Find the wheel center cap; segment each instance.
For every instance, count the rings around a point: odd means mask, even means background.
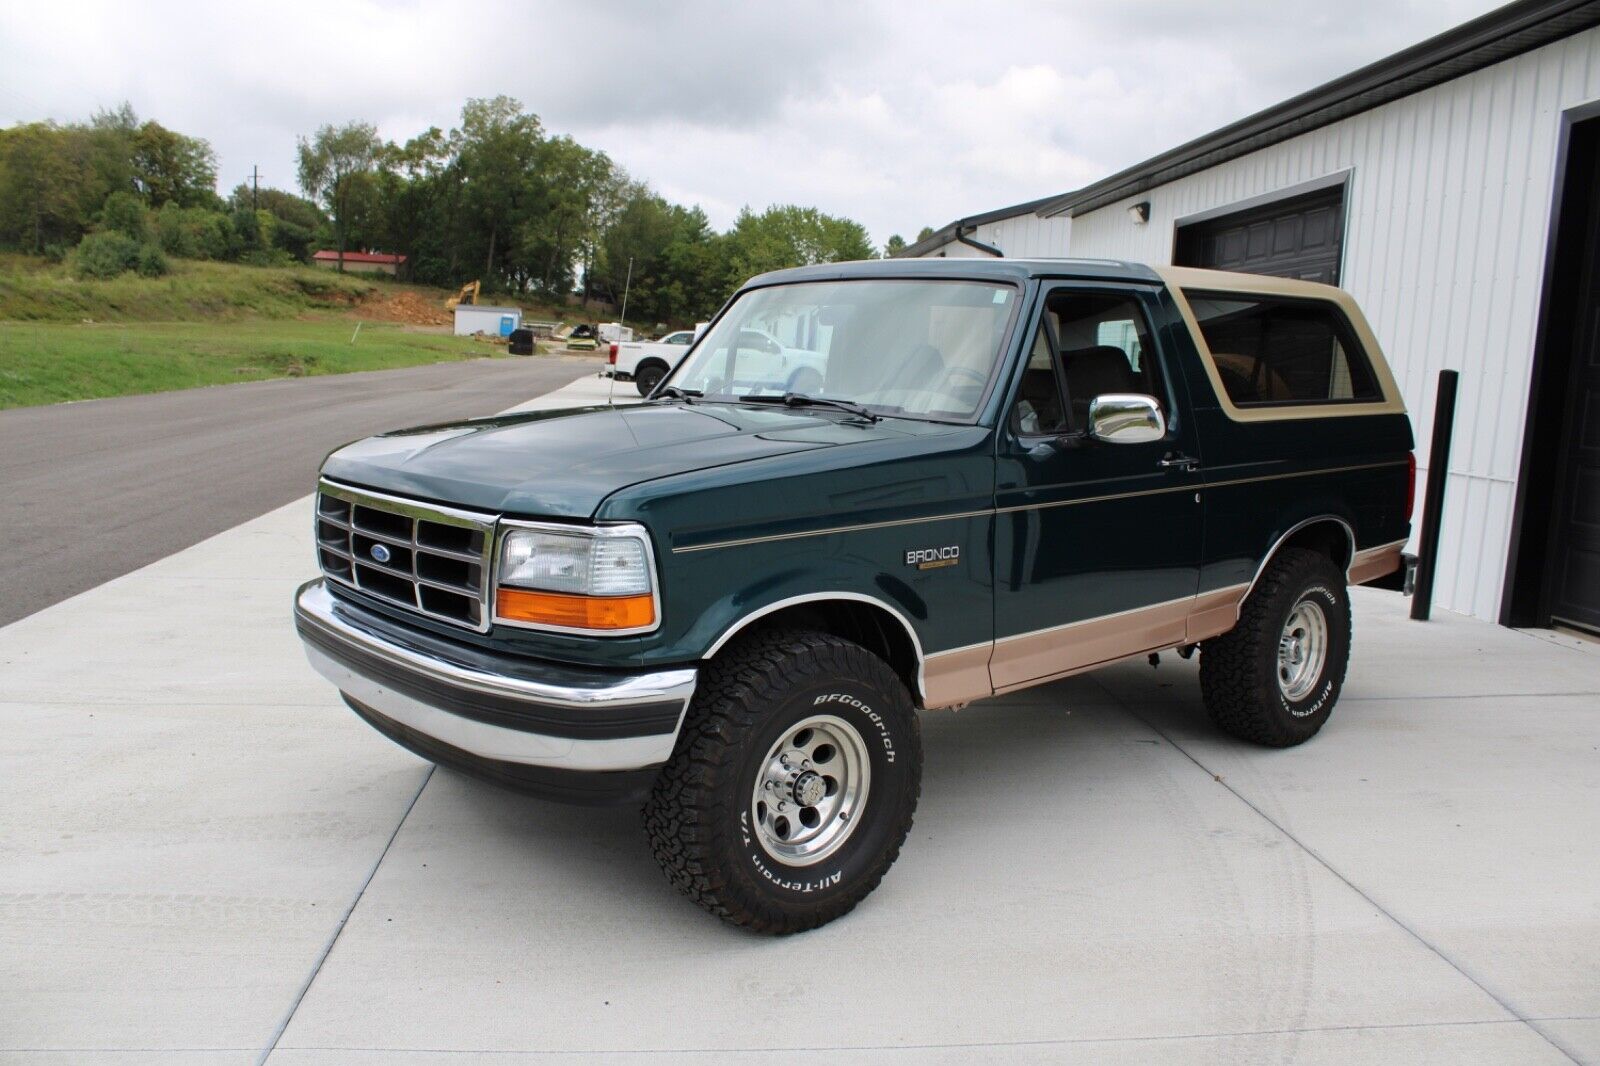
[[[802,807],[813,807],[826,796],[826,783],[822,776],[813,771],[806,770],[792,784],[791,789],[794,801]]]

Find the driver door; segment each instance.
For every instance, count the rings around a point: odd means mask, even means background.
[[[1145,651],[1182,644],[1198,587],[1203,528],[1197,439],[1178,402],[1179,381],[1157,345],[1151,323],[1155,305],[1142,290],[1056,285],[1043,292],[1026,367],[998,444],[995,597],[996,642],[990,672],[997,692]],[[1159,440],[1113,444],[1089,436],[1089,411],[1096,396],[1129,393],[1154,396],[1167,424]]]

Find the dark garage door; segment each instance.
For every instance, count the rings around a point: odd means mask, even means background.
[[[1177,231],[1174,262],[1178,265],[1279,276],[1333,284],[1338,284],[1344,221],[1343,186],[1180,227]]]
[[[1600,153],[1592,153],[1589,162],[1588,203],[1572,205],[1583,231],[1583,265],[1577,280],[1577,299],[1572,324],[1572,369],[1561,462],[1554,522],[1554,549],[1550,562],[1550,612],[1553,620],[1600,632]],[[1590,137],[1596,132],[1591,122]]]
[[[1535,349],[1529,407],[1513,525],[1514,536],[1500,621],[1513,626],[1546,626],[1556,622],[1600,633],[1600,105],[1578,109],[1563,133],[1565,168],[1557,192],[1539,334]]]

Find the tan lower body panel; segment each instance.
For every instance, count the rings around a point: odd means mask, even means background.
[[[925,659],[923,670],[924,706],[928,708],[950,707],[993,695],[989,666],[994,646],[993,641],[930,655]]]
[[[931,708],[951,706],[1048,682],[1132,656],[1206,640],[1230,631],[1237,622],[1241,603],[1250,586],[1242,584],[1200,594],[1194,598],[1162,603],[927,656],[924,666],[924,706]],[[1356,552],[1348,569],[1348,584],[1360,585],[1391,573],[1400,568],[1404,540]]]
[[[1196,599],[1188,620],[1187,642],[1194,643],[1220,635],[1232,629],[1238,621],[1241,603],[1250,586],[1246,583],[1200,594]]]
[[[1239,585],[1189,598],[1158,604],[928,656],[924,665],[924,705],[930,708],[948,706],[1051,681],[1134,655],[1184,645],[1224,633],[1237,622],[1239,604],[1248,586]]]
[[[1360,585],[1392,573],[1400,568],[1402,551],[1406,541],[1399,541],[1393,543],[1362,550],[1355,553],[1348,570],[1348,584],[1353,585]]]

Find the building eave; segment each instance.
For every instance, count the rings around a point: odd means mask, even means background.
[[[1600,25],[1600,0],[1519,0],[1295,97],[1156,156],[1084,188],[1058,196],[1038,208],[1040,216],[1079,215],[1116,203],[1170,182],[1430,88]]]

